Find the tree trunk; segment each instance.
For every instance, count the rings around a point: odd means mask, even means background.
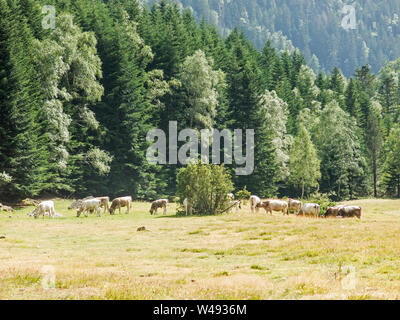
[[[400,198],[400,182],[398,182],[397,189],[397,191],[398,189],[397,194],[398,192],[397,197]]]
[[[302,190],[301,201],[303,201],[304,196],[304,192],[305,186],[303,185],[305,185],[303,181],[302,186]]]
[[[350,182],[349,187],[350,200],[353,200],[353,192],[352,185]]]

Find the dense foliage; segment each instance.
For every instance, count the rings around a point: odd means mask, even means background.
[[[189,203],[193,211],[193,214],[211,214],[213,215],[223,213],[229,209],[229,201],[227,194],[233,191],[233,185],[230,174],[227,171],[224,166],[196,163],[189,163],[187,167],[180,169],[177,176],[177,195],[182,203],[184,199],[190,199]]]
[[[122,0],[0,0],[0,199],[21,198],[46,195],[75,196],[100,195],[118,196],[131,195],[135,198],[153,200],[159,197],[173,197],[177,190],[176,176],[182,165],[153,165],[146,160],[146,151],[149,146],[146,136],[150,129],[159,128],[168,133],[170,121],[177,121],[179,130],[189,127],[198,131],[206,128],[255,130],[255,167],[252,176],[234,175],[235,163],[226,165],[237,191],[247,187],[248,191],[261,197],[279,196],[306,197],[316,191],[328,194],[333,200],[370,196],[400,195],[400,144],[398,122],[400,114],[400,59],[387,63],[376,76],[367,65],[351,71],[355,75],[348,80],[339,68],[316,75],[298,50],[280,52],[268,41],[260,52],[239,29],[234,29],[224,39],[215,27],[204,22],[197,24],[190,10],[180,10],[177,5],[162,1],[150,8],[134,1]],[[57,16],[55,29],[42,29],[42,5],[55,5]],[[333,62],[343,61],[344,56],[338,56]],[[328,59],[330,51],[320,54]],[[322,50],[331,48],[320,44]]]
[[[178,0],[179,4],[185,8],[189,8],[200,22],[202,18],[217,26],[222,35],[228,35],[237,25],[254,44],[257,48],[262,49],[266,41],[270,40],[274,46],[280,49],[294,50],[297,46],[304,54],[306,61],[315,71],[322,70],[331,70],[336,66],[340,67],[346,76],[351,76],[356,68],[362,65],[371,64],[373,72],[378,72],[387,60],[395,60],[400,54],[400,2],[396,0],[362,0],[353,2],[340,0],[306,0],[302,1],[284,0],[231,0],[227,1],[215,0]],[[355,29],[347,29],[346,24],[351,22],[346,17],[352,12],[343,9],[349,4],[354,7]],[[153,3],[159,0],[142,0],[147,3]],[[342,27],[343,20],[346,27]]]

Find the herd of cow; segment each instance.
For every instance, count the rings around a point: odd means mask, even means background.
[[[257,196],[254,195],[249,198],[251,213],[258,212],[261,207],[268,213],[280,212],[287,216],[292,211],[298,216],[306,216],[319,217],[321,209],[319,204],[313,203],[303,203],[297,200],[291,199],[287,201],[281,200],[262,200]],[[104,208],[104,212],[108,211],[112,216],[118,210],[121,215],[121,208],[127,207],[126,213],[129,214],[132,206],[132,197],[128,196],[115,199],[110,203],[110,197],[88,197],[84,199],[74,201],[67,209],[72,210],[77,209],[77,217],[80,217],[82,213],[87,217],[89,213],[96,212],[99,217],[101,214],[101,209]],[[325,217],[345,218],[354,217],[361,219],[361,207],[357,206],[351,206],[340,205],[328,208],[324,216]],[[54,202],[50,200],[39,203],[38,201],[28,203],[36,206],[35,210],[27,214],[36,218],[47,215],[52,218],[59,216],[55,211]],[[150,215],[157,214],[158,209],[162,209],[165,216],[167,213],[168,199],[161,199],[152,202],[150,210]],[[242,201],[236,200],[234,194],[228,194],[227,197],[229,204],[227,211],[231,212],[234,207],[238,213],[241,207]],[[187,215],[191,215],[193,212],[191,199],[184,199],[183,204]],[[4,206],[0,202],[0,211],[14,211],[11,207]]]
[[[77,210],[77,217],[80,217],[82,213],[87,217],[89,213],[94,213],[95,211],[99,217],[101,214],[101,209],[104,208],[104,212],[108,212],[112,215],[116,214],[115,213],[117,209],[121,215],[121,208],[127,207],[126,214],[129,214],[132,206],[132,197],[128,196],[114,199],[110,204],[110,197],[87,197],[87,198],[74,201],[68,208],[68,210]],[[55,211],[54,202],[51,200],[39,203],[36,207],[35,210],[27,215],[36,218],[47,215],[53,219],[57,215]],[[164,216],[167,212],[168,200],[166,199],[160,199],[152,203],[150,211],[151,214],[156,214],[159,208],[164,209]]]
[[[308,216],[319,217],[321,209],[319,204],[313,203],[302,203],[301,201],[290,199],[288,201],[278,200],[269,200],[263,201],[258,197],[254,195],[250,197],[250,206],[252,212],[256,211],[261,208],[264,208],[266,212],[272,214],[273,211],[277,212],[281,212],[288,215],[290,211],[294,211],[295,214],[299,216]],[[343,218],[358,217],[356,218],[361,219],[362,208],[358,206],[351,206],[339,205],[337,206],[328,208],[324,216],[326,218],[330,217]]]

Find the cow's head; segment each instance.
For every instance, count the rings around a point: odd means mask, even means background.
[[[83,210],[83,206],[80,206],[77,211],[77,217],[81,217],[80,216],[84,209]]]
[[[362,210],[360,206],[358,211],[357,209],[356,216],[357,218],[361,220],[361,218]]]
[[[269,207],[270,203],[270,201],[263,201],[259,203],[258,203],[256,207],[257,208],[265,208]]]

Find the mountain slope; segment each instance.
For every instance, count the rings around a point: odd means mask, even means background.
[[[393,60],[400,56],[400,0],[361,0],[354,3],[356,22],[356,29],[345,30],[342,26],[342,20],[348,15],[342,12],[347,2],[338,0],[208,0],[178,0],[184,8],[190,8],[195,16],[199,21],[203,16],[210,22],[217,25],[222,35],[226,35],[237,25],[260,50],[268,39],[272,40],[273,45],[281,49],[285,48],[292,49],[297,46],[304,54],[308,63],[317,71],[319,62],[321,70],[330,71],[337,65],[347,76],[353,75],[356,68],[365,64],[370,64],[373,72],[378,72],[386,60]],[[148,0],[150,5],[155,0]]]

